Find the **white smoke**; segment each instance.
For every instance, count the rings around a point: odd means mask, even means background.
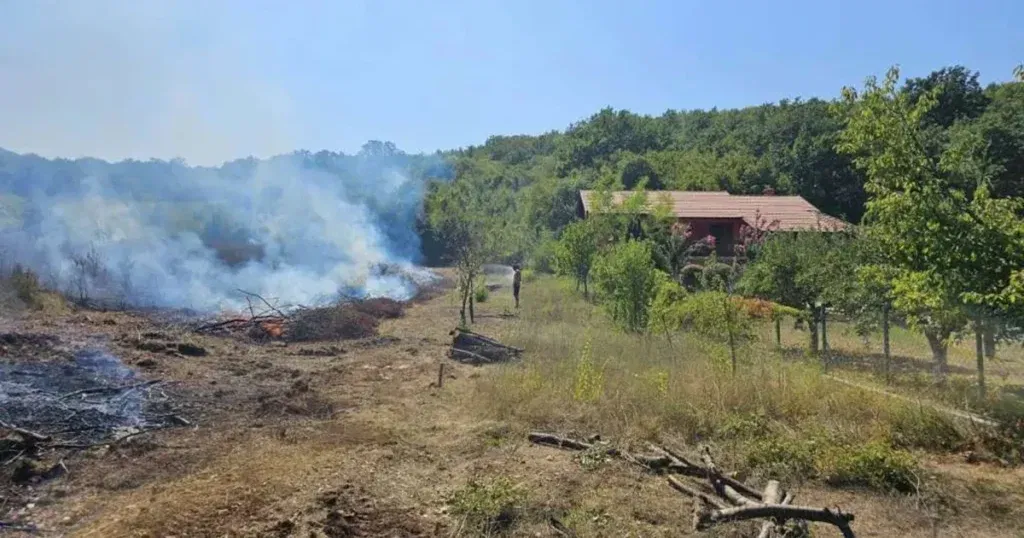
[[[217,169],[189,167],[180,162],[128,162],[113,164],[91,161],[48,161],[34,156],[0,155],[0,192],[6,193],[8,205],[20,205],[21,212],[0,235],[6,263],[25,263],[71,295],[133,304],[208,310],[239,306],[243,300],[240,289],[279,299],[290,304],[309,304],[336,298],[340,294],[408,298],[429,274],[415,266],[420,251],[416,222],[421,209],[426,179],[409,175],[408,163],[432,163],[445,168],[438,159],[400,154],[347,156],[324,152],[314,155],[299,153],[268,159],[235,161]]]
[[[0,264],[28,264],[51,284],[78,296],[148,305],[206,310],[239,305],[239,289],[304,304],[346,293],[406,297],[415,289],[419,245],[414,223],[423,198],[423,165],[430,166],[430,159],[406,155],[380,144],[357,156],[301,153],[261,160],[250,158],[213,167],[188,167],[181,161],[52,160],[0,151]],[[281,154],[310,141],[287,79],[265,58],[289,40],[244,23],[256,11],[208,2],[99,0],[87,3],[41,0],[0,6],[6,30],[0,33],[0,74],[0,147],[49,157],[89,155],[110,160],[186,157],[192,162],[212,165],[236,156]],[[319,8],[302,15],[311,20],[324,17]]]

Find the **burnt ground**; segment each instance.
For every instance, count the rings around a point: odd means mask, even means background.
[[[125,313],[89,312],[0,322],[6,333],[44,335],[20,348],[4,347],[8,359],[19,364],[71,361],[81,349],[103,349],[132,369],[139,380],[161,380],[156,416],[170,412],[189,421],[110,444],[82,450],[53,450],[40,456],[47,463],[64,459],[66,475],[0,491],[0,522],[36,525],[44,536],[284,536],[369,537],[450,536],[460,533],[459,520],[447,512],[451,493],[475,477],[499,474],[529,485],[534,516],[515,530],[519,536],[557,536],[546,524],[549,515],[583,517],[599,536],[690,536],[690,504],[666,492],[664,483],[617,464],[586,473],[567,455],[529,444],[503,423],[482,423],[472,411],[475,379],[489,368],[464,365],[446,359],[451,330],[458,317],[455,299],[436,291],[409,306],[402,317],[381,321],[375,337],[317,342],[258,342],[240,338],[197,334],[184,328]],[[843,506],[857,514],[859,536],[932,536],[929,520],[912,507],[913,501],[831,490],[802,486],[799,496]],[[956,495],[984,495],[980,483],[996,492],[1022,477],[1018,471],[991,470],[978,479],[979,468],[949,462],[947,473],[962,476]],[[955,536],[1013,536],[1013,529],[999,529],[965,514]],[[500,301],[477,306],[483,315],[477,328],[490,334],[501,330]],[[440,362],[445,361],[444,387],[435,386]]]
[[[409,394],[430,398],[429,382],[420,382],[417,373],[436,377],[437,364],[447,350],[449,326],[426,332],[401,319],[402,311],[387,301],[372,301],[302,324],[316,332],[333,321],[357,323],[355,330],[310,338],[270,341],[245,335],[198,335],[184,322],[168,323],[153,316],[116,312],[81,311],[65,315],[3,320],[0,338],[0,420],[54,438],[27,453],[7,453],[0,471],[0,533],[23,530],[70,535],[212,535],[433,536],[437,525],[410,513],[409,504],[389,499],[365,484],[362,474],[392,457],[377,452],[399,445],[396,431],[369,418],[377,407]],[[62,463],[67,472],[48,475],[41,471],[29,479],[14,470],[29,463],[40,471]],[[437,288],[409,304],[414,308],[437,298]],[[342,457],[346,451],[361,458]]]

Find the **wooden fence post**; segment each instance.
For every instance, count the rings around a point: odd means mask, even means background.
[[[886,385],[888,385],[891,381],[891,363],[890,340],[889,314],[890,308],[889,302],[883,303],[882,316],[883,340],[884,368]]]

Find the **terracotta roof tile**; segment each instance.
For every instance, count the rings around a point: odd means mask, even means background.
[[[764,229],[776,229],[786,231],[808,229],[840,230],[848,227],[847,223],[823,213],[800,196],[754,195],[732,195],[723,191],[700,192],[694,191],[647,191],[649,207],[663,200],[667,202],[673,215],[681,219],[729,219],[734,218],[743,219],[746,224]],[[594,205],[592,198],[596,192],[585,190],[580,192],[585,212],[590,213]],[[635,192],[617,191],[612,193],[612,205],[619,205]]]

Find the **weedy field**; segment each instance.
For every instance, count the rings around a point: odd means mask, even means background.
[[[540,430],[582,439],[597,435],[623,450],[641,450],[652,442],[691,455],[706,445],[722,468],[756,487],[776,478],[804,504],[839,507],[854,514],[856,536],[1019,536],[1024,534],[1024,471],[998,462],[1003,445],[979,428],[933,408],[928,400],[910,402],[840,384],[823,377],[821,365],[758,340],[742,347],[735,375],[724,347],[686,334],[631,336],[611,327],[606,317],[559,279],[545,277],[524,281],[521,310],[516,312],[504,280],[489,283],[472,329],[526,350],[521,360],[480,366],[457,363],[446,357],[460,306],[450,289],[410,303],[401,317],[381,320],[377,336],[353,340],[278,344],[195,334],[131,314],[72,311],[7,320],[5,330],[54,334],[67,345],[104,338],[113,353],[147,379],[160,379],[190,426],[162,429],[115,444],[62,454],[69,473],[58,479],[34,483],[27,497],[6,493],[0,520],[35,525],[42,534],[78,536],[691,536],[692,499],[670,489],[662,477],[601,453],[575,453],[529,443],[527,433]],[[759,526],[736,522],[702,532],[703,536],[755,536]],[[203,348],[203,355],[166,352],[173,341]],[[833,526],[813,525],[814,536],[839,536]],[[839,365],[830,373],[858,374]]]

